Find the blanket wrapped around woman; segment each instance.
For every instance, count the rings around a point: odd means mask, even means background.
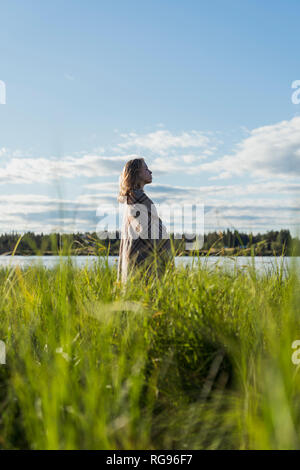
[[[133,189],[128,195],[123,197],[124,208],[119,255],[117,281],[125,282],[136,266],[145,268],[147,275],[155,273],[159,276],[163,275],[167,264],[172,262],[173,258],[170,240],[166,228],[159,217],[155,206],[153,202],[145,193],[142,189]]]

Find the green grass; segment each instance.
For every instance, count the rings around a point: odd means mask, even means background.
[[[300,449],[300,368],[292,363],[292,342],[300,337],[300,282],[294,270],[284,277],[279,263],[276,273],[258,276],[254,268],[227,273],[220,268],[171,268],[162,280],[145,281],[140,273],[130,280],[125,288],[116,283],[116,268],[109,268],[104,256],[91,268],[76,268],[70,261],[51,270],[40,267],[0,269],[0,339],[6,342],[6,365],[0,365],[0,447],[4,449],[274,449]]]

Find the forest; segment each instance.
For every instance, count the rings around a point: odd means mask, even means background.
[[[47,234],[30,232],[22,233],[0,233],[0,255],[56,255],[61,254],[82,255],[97,255],[105,253],[107,255],[118,255],[120,243],[120,233],[116,232],[113,238],[113,233],[107,232],[107,238],[105,239],[95,232],[75,233],[51,233]],[[289,230],[285,229],[278,231],[269,231],[265,233],[250,234],[228,229],[224,231],[205,233],[202,248],[196,252],[201,255],[239,255],[278,256],[282,255],[291,256],[300,256],[300,240],[296,237],[292,237]],[[184,235],[171,233],[170,237],[174,245],[177,255],[192,255],[195,251],[185,250],[185,243],[186,239]]]

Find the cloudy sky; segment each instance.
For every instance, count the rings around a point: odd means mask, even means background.
[[[116,204],[119,176],[126,160],[142,155],[153,173],[153,183],[144,189],[157,205],[171,204],[181,206],[196,203],[204,206],[204,231],[231,228],[255,233],[288,227],[295,236],[300,231],[300,95],[299,38],[300,4],[298,0],[209,0],[51,0],[11,0],[0,5],[0,88],[6,87],[6,104],[0,104],[0,232],[93,231],[98,227],[101,216]]]

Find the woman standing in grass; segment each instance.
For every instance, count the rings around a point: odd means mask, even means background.
[[[167,265],[173,258],[171,249],[170,238],[164,225],[158,215],[154,204],[150,198],[144,193],[144,185],[152,183],[152,173],[149,169],[143,158],[137,158],[128,161],[123,170],[120,180],[120,189],[118,201],[124,204],[124,211],[119,254],[118,271],[117,279],[123,282],[127,280],[130,271],[134,271],[134,267],[145,267],[147,274],[155,273],[160,276],[162,275]]]

